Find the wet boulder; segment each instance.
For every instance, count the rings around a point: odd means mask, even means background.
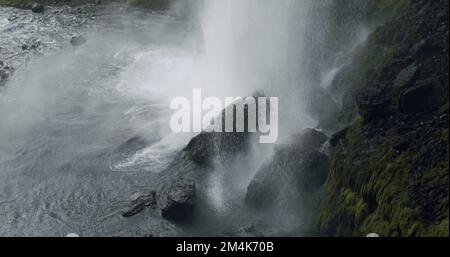
[[[345,138],[347,133],[349,129],[349,127],[348,127],[339,131],[332,135],[329,141],[331,146],[336,147],[339,143],[341,140]]]
[[[401,71],[400,71],[395,80],[393,85],[395,89],[396,88],[404,88],[409,86],[414,80],[418,71],[418,67],[417,64],[411,64],[411,65],[405,68]]]
[[[278,196],[281,189],[282,178],[278,174],[279,172],[275,169],[278,162],[274,157],[272,160],[264,165],[259,169],[257,173],[249,185],[248,184],[247,191],[245,197],[245,203],[250,206],[254,208],[261,209],[267,209],[274,206]]]
[[[87,39],[85,37],[81,36],[73,36],[70,41],[70,44],[73,46],[80,46],[86,43],[87,41]]]
[[[190,160],[199,165],[210,165],[214,159],[218,158],[224,161],[229,160],[234,155],[247,149],[249,137],[247,133],[227,133],[203,132],[192,139],[183,150],[187,155]]]
[[[291,200],[297,202],[301,200],[303,196],[308,196],[321,188],[328,176],[330,163],[328,156],[320,152],[320,148],[328,139],[326,135],[316,130],[308,129],[302,133],[292,137],[289,143],[280,145],[276,147],[274,155],[269,161],[265,163],[248,186],[245,201],[249,206],[260,209],[269,209],[274,207],[277,203],[281,195],[291,195]]]
[[[222,131],[225,131],[225,112],[233,108],[237,111],[244,111],[244,120],[245,124],[244,128],[244,132],[223,133],[221,132],[206,132],[204,131],[195,137],[191,139],[187,146],[183,150],[188,159],[199,165],[209,165],[214,161],[220,160],[223,163],[232,162],[233,157],[239,154],[245,154],[248,149],[252,133],[248,133],[248,106],[242,103],[244,101],[236,101],[235,103],[224,109],[219,117],[215,117],[222,120]],[[236,112],[233,111],[233,128],[236,132]],[[263,97],[264,93],[256,91],[253,95],[254,98]],[[258,110],[258,106],[256,104],[256,111]]]
[[[417,82],[414,87],[407,89],[401,93],[399,101],[399,107],[401,112],[410,114],[427,112],[436,109],[439,104],[439,95],[438,91],[441,85],[438,79],[434,78],[430,78],[425,80]]]
[[[325,183],[329,173],[330,163],[329,157],[325,154],[319,151],[314,151],[305,155],[299,168],[294,175],[294,181],[298,186],[301,193],[307,194],[312,193],[320,189]]]
[[[32,4],[32,6],[31,11],[35,13],[40,13],[44,12],[44,6],[40,4],[35,2],[35,3]]]
[[[381,118],[385,117],[393,112],[393,108],[391,104],[392,102],[390,98],[384,94],[382,90],[377,89],[373,89],[361,94],[357,98],[357,104],[359,113],[363,118],[367,122],[372,120]]]
[[[161,216],[169,220],[177,222],[184,222],[190,220],[192,217],[195,205],[194,203],[195,191],[195,181],[182,178],[184,179],[179,179],[166,184],[157,192],[157,205],[160,210]]]
[[[416,57],[420,54],[425,53],[429,51],[433,48],[433,41],[431,37],[427,37],[427,38],[420,40],[416,43],[413,46],[410,50],[411,55],[415,57]]]
[[[136,215],[148,208],[157,206],[156,205],[156,193],[155,191],[151,191],[147,193],[141,193],[132,195],[132,199],[131,206],[121,214],[124,217],[131,217]]]

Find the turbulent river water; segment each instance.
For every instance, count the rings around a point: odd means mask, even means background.
[[[247,1],[208,1],[200,15],[189,19],[176,12],[161,14],[131,9],[125,6],[50,7],[42,14],[0,6],[0,60],[15,68],[14,74],[0,92],[0,236],[63,236],[69,233],[77,233],[83,236],[138,236],[151,235],[164,236],[194,234],[155,215],[138,215],[132,218],[123,218],[120,213],[128,204],[133,194],[156,186],[164,174],[160,174],[178,151],[183,148],[193,134],[170,134],[169,123],[170,114],[169,103],[173,96],[191,96],[192,88],[201,87],[205,94],[219,97],[248,95],[261,88],[268,95],[280,97],[280,139],[304,128],[316,126],[316,121],[306,112],[311,87],[329,83],[341,63],[325,67],[318,67],[321,48],[323,23],[316,22],[315,17],[324,14],[329,6],[328,1]],[[227,190],[241,194],[236,198],[241,199],[254,171],[245,171],[249,173],[233,179],[239,185]],[[211,183],[212,201],[224,206],[224,187],[215,178]],[[211,222],[237,224],[237,230],[244,214],[229,207],[229,219]],[[72,46],[69,39],[81,35],[88,39],[82,46]],[[216,235],[215,226],[210,226],[200,234]],[[290,229],[294,225],[284,219],[283,224]],[[264,161],[262,157],[254,162],[255,168]],[[271,234],[280,235],[279,230]]]
[[[84,236],[99,235],[178,235],[184,233],[158,217],[126,219],[121,217],[120,212],[129,201],[132,194],[148,188],[155,181],[154,176],[164,167],[173,152],[181,147],[189,137],[168,135],[168,104],[161,99],[186,79],[192,64],[190,46],[186,36],[190,28],[188,24],[167,15],[150,14],[114,6],[109,8],[95,9],[97,7],[69,8],[51,8],[42,15],[11,8],[0,7],[0,55],[2,60],[17,69],[5,88],[0,88],[0,145],[0,235],[44,235],[61,236],[74,232]],[[122,150],[120,145],[138,134],[150,144],[141,151]],[[88,42],[80,47],[73,47],[69,44],[71,36],[84,35]],[[29,50],[21,50],[24,44],[31,46]]]

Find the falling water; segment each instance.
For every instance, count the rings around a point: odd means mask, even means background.
[[[205,95],[221,97],[250,95],[257,90],[262,90],[266,95],[280,97],[280,141],[304,128],[317,126],[317,119],[309,111],[311,91],[332,79],[333,65],[334,55],[326,51],[327,20],[332,3],[328,1],[298,0],[209,0],[199,5],[197,1],[189,19],[171,15],[149,14],[138,10],[130,11],[115,7],[89,12],[77,13],[69,9],[52,9],[42,16],[10,8],[2,9],[0,13],[0,28],[2,48],[19,68],[4,89],[0,88],[0,207],[0,235],[50,235],[61,236],[74,232],[82,236],[97,235],[183,235],[181,229],[157,217],[141,216],[128,220],[121,217],[120,212],[133,194],[159,184],[156,175],[165,169],[173,157],[193,135],[172,134],[169,129],[169,100],[175,96],[191,96],[193,88],[202,88]],[[241,211],[234,212],[255,172],[270,154],[271,149],[263,150],[235,165],[236,171],[226,178],[220,167],[211,175],[209,188],[213,205],[222,213],[218,216],[229,215],[224,224],[238,223],[253,215]],[[36,52],[14,53],[23,42],[41,41]],[[87,44],[74,48],[68,44],[70,37],[79,34],[86,35]],[[121,150],[124,142],[138,136],[136,148]],[[36,27],[41,27],[35,39],[28,37]],[[52,11],[59,11],[57,20]],[[203,231],[212,235],[216,231]]]

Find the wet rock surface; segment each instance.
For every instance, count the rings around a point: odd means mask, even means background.
[[[320,234],[330,236],[362,236],[374,232],[382,236],[448,236],[448,174],[448,27],[448,1],[418,1],[411,1],[409,7],[375,30],[369,38],[367,46],[355,57],[353,71],[363,75],[356,79],[347,80],[348,84],[353,84],[346,93],[349,99],[356,99],[345,104],[341,112],[346,114],[352,109],[351,104],[356,105],[360,116],[347,119],[352,124],[349,129],[332,137],[331,173],[325,188],[325,192],[319,217],[318,228]],[[380,55],[383,51],[387,55]]]
[[[8,7],[2,7],[0,10],[0,31],[2,35],[0,38],[0,60],[1,60],[17,70],[24,64],[37,57],[49,54],[56,50],[65,48],[73,35],[79,35],[94,24],[95,17],[102,17],[103,11],[93,6],[84,6],[80,7],[80,12],[75,13],[75,8],[64,6],[59,7],[49,6],[45,12],[37,14],[33,13],[28,9],[19,9]]]
[[[87,39],[85,37],[81,36],[73,36],[70,40],[70,44],[73,46],[80,46],[86,43],[87,41]]]
[[[45,9],[43,5],[39,3],[33,3],[31,9],[32,12],[36,13],[40,13],[44,12],[44,8]]]
[[[434,78],[430,78],[425,80],[417,82],[414,87],[408,89],[401,93],[399,106],[401,112],[406,113],[418,113],[431,112],[437,108],[438,106],[439,91],[441,87],[441,84],[438,79]]]
[[[359,114],[363,117],[364,121],[370,121],[376,119],[382,118],[388,115],[394,111],[391,103],[391,99],[381,90],[373,89],[361,94],[357,98],[357,102],[358,106]]]
[[[322,145],[327,141],[327,136],[318,131],[309,129],[291,139],[292,143],[278,146],[273,157],[259,170],[250,184],[247,189],[247,193],[245,197],[245,202],[251,206],[260,209],[269,209],[275,207],[280,196],[285,193],[284,190],[290,190],[295,199],[289,199],[299,202],[318,190],[324,184],[329,172],[329,157],[319,151]]]
[[[189,221],[192,217],[194,210],[195,205],[194,201],[195,195],[195,181],[187,179],[179,179],[171,183],[165,185],[158,193],[158,207],[160,210],[161,216],[169,220],[177,222],[184,222]]]
[[[145,209],[156,206],[156,191],[152,191],[148,193],[144,193],[136,195],[136,194],[132,196],[132,200],[131,207],[122,213],[122,216],[127,218],[138,214],[144,211]]]
[[[182,223],[191,220],[194,211],[195,203],[195,181],[182,178],[184,179],[177,179],[164,183],[158,190],[154,190],[144,193],[137,193],[132,196],[132,200],[129,208],[122,212],[122,216],[128,218],[141,213],[147,209],[157,210],[163,218],[174,222],[178,222]]]
[[[401,71],[397,76],[394,82],[393,87],[398,88],[403,88],[408,87],[411,82],[413,82],[418,70],[418,66],[414,63],[412,64]]]
[[[341,140],[345,139],[346,135],[350,128],[348,127],[339,131],[332,135],[329,141],[331,145],[332,146],[334,147],[338,145]]]

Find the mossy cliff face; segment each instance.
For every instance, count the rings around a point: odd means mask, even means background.
[[[340,73],[334,83],[335,90],[342,92],[344,96],[343,108],[341,112],[341,121],[345,123],[350,122],[359,116],[345,133],[340,133],[341,138],[332,149],[331,173],[327,183],[319,217],[318,228],[322,236],[364,236],[369,233],[377,233],[383,236],[449,236],[449,216],[448,123],[448,1],[432,1],[412,0],[406,7],[402,6],[399,12],[373,32],[365,46],[360,49],[354,58],[353,64]]]
[[[378,130],[386,124],[376,126],[370,124],[364,125],[360,120],[350,128],[345,137],[335,148],[332,155],[332,171],[326,187],[326,194],[321,211],[319,224],[321,234],[331,236],[363,236],[370,233],[375,232],[383,236],[447,236],[448,232],[448,122],[440,118],[431,119],[418,124],[411,117],[403,116],[402,122],[407,126],[400,128],[393,127],[385,131]],[[398,122],[391,119],[392,123]]]
[[[20,8],[27,9],[31,9],[32,6],[34,1],[30,0],[0,0],[0,6],[6,6]]]

